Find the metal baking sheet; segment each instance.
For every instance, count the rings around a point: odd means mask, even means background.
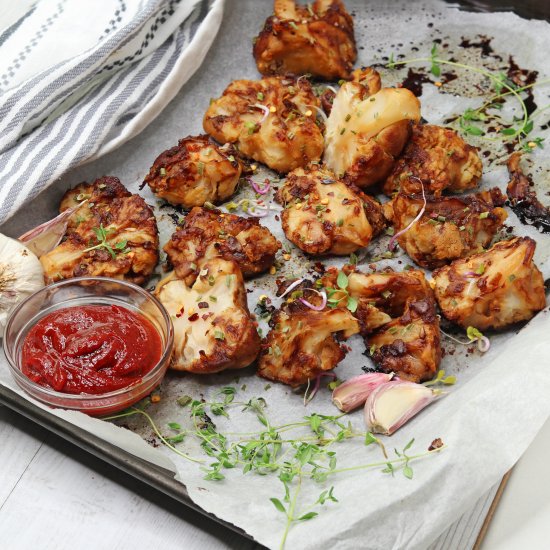
[[[248,537],[242,530],[204,511],[191,500],[184,486],[174,478],[172,473],[138,458],[96,437],[66,421],[58,418],[35,406],[7,388],[0,386],[0,402],[49,430],[125,472],[180,502],[243,536]],[[513,11],[525,18],[550,19],[550,4],[534,0],[509,2],[465,0],[460,2],[451,2],[468,10],[492,12],[499,11]],[[173,123],[170,119],[177,111],[177,105],[183,102],[187,90],[193,87],[201,72],[216,70],[216,63],[212,63],[216,49],[219,49],[220,36],[218,36],[200,71],[180,92],[172,103],[154,124]],[[242,18],[239,14],[245,4],[250,8],[252,1],[228,0],[224,18],[219,35],[235,31],[242,22]],[[121,164],[125,161],[125,154],[136,140],[134,139],[116,152],[110,155],[111,161],[119,155]],[[57,204],[60,187],[55,185],[47,192],[52,198],[52,204]],[[91,169],[93,165],[97,166],[96,170],[100,170],[101,160],[75,171],[80,177]],[[69,173],[62,180],[75,182],[75,173]],[[9,228],[14,222],[10,221],[1,229],[9,234]],[[483,529],[476,544],[477,548],[483,534]],[[202,114],[197,113],[197,121],[200,121]],[[237,69],[239,60],[235,60]]]

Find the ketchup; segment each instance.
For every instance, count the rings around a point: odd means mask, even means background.
[[[157,364],[161,356],[162,346],[160,334],[145,316],[116,305],[90,305],[63,308],[46,315],[31,328],[24,340],[22,352],[22,371],[28,378],[42,386],[64,393],[77,394],[102,394],[135,384]]]

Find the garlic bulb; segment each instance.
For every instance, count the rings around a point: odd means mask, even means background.
[[[26,246],[19,241],[0,234],[0,337],[3,332],[9,314],[14,307],[25,298],[44,286],[43,270],[40,261]]]
[[[396,379],[376,387],[369,396],[366,402],[364,411],[366,424],[371,432],[391,435],[424,408],[443,394],[437,390],[433,390],[421,384]]]

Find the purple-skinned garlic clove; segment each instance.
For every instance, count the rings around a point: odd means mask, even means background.
[[[334,389],[332,395],[333,403],[342,411],[347,413],[363,405],[375,388],[390,381],[394,377],[393,373],[388,374],[375,372],[361,375],[352,378],[346,381]]]
[[[421,384],[399,380],[392,380],[375,388],[366,401],[364,410],[365,418],[369,431],[386,435],[391,435],[419,412],[443,394],[439,391],[431,389]]]

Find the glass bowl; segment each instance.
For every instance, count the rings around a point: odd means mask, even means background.
[[[127,408],[149,394],[161,382],[169,365],[173,347],[173,326],[169,315],[160,302],[147,291],[132,283],[101,277],[82,277],[60,281],[38,291],[19,304],[11,314],[6,324],[3,341],[4,351],[12,374],[17,384],[34,398],[50,406],[79,411],[95,416],[111,414]],[[160,359],[156,365],[136,383],[117,390],[102,394],[75,394],[63,393],[41,386],[28,378],[21,372],[21,360],[23,343],[28,332],[40,319],[51,312],[62,308],[83,305],[118,305],[145,316],[152,323],[159,333],[162,344],[162,351]]]

